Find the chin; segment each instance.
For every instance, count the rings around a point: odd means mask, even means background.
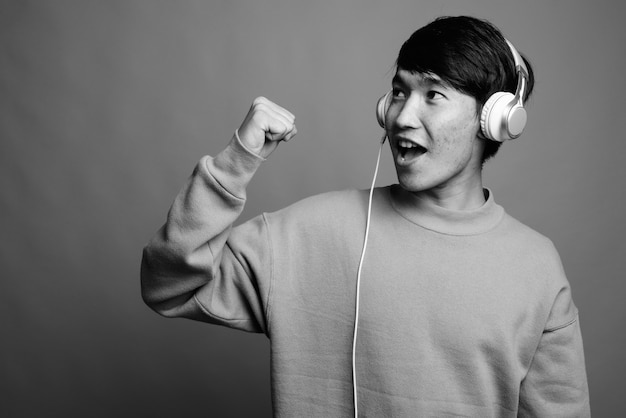
[[[398,183],[401,187],[408,192],[415,193],[423,192],[433,190],[445,185],[446,184],[445,180],[433,173],[425,173],[426,170],[420,170],[419,172],[403,171],[401,170],[397,172]]]
[[[415,178],[402,178],[405,176],[400,175],[398,177],[398,183],[405,191],[413,193],[421,192],[429,189],[427,186],[421,182],[415,181]]]

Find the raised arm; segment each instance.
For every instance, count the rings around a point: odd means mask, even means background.
[[[171,317],[184,317],[262,333],[265,329],[265,302],[270,279],[268,246],[264,218],[260,216],[234,229],[232,225],[240,215],[245,203],[246,187],[262,161],[274,151],[280,141],[292,138],[296,132],[293,114],[264,98],[256,98],[245,119],[225,150],[215,157],[206,156],[200,161],[186,184],[175,199],[165,223],[144,249],[141,270],[142,297],[151,308],[163,315]]]

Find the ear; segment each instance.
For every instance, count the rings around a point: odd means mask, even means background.
[[[478,127],[476,137],[481,140],[488,140],[488,138],[483,133],[480,121],[483,107],[484,107],[484,104],[479,103],[477,99],[476,102],[476,108],[477,114],[476,112],[477,117]]]
[[[490,141],[482,132],[480,125],[476,134],[476,138],[473,145],[474,149],[474,151],[480,155],[482,159],[482,157],[487,146],[488,142],[490,142]]]

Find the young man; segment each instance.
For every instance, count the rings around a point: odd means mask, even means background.
[[[526,120],[521,104],[533,88],[532,70],[490,23],[469,17],[441,18],[415,32],[400,50],[392,91],[381,107],[381,123],[385,125],[400,184],[374,189],[367,251],[357,286],[368,208],[368,191],[348,190],[311,197],[275,213],[263,214],[239,226],[232,227],[244,207],[246,186],[259,166],[279,144],[297,134],[293,114],[264,98],[257,99],[226,149],[215,157],[204,157],[173,204],[166,223],[143,251],[142,286],[145,302],[164,316],[184,317],[268,335],[271,342],[272,395],[275,417],[347,417],[359,412],[360,416],[582,417],[590,415],[582,341],[576,309],[557,253],[550,241],[509,216],[482,185],[482,163],[496,152],[500,139],[517,136]],[[512,104],[492,103],[505,91],[525,96]],[[497,111],[506,115],[492,120],[488,113]]]

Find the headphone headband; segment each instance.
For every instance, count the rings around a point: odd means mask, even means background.
[[[523,59],[519,53],[513,45],[509,40],[505,38],[505,40],[510,49],[513,56],[515,65],[516,65],[516,69],[519,73],[519,69],[523,70],[526,75],[528,76],[528,70]]]
[[[517,74],[518,82],[516,90],[515,97],[521,102],[522,106],[526,92],[527,85],[529,77],[529,73],[526,65],[523,59],[512,43],[505,38],[505,42],[506,41],[513,56],[515,64],[515,69]]]

